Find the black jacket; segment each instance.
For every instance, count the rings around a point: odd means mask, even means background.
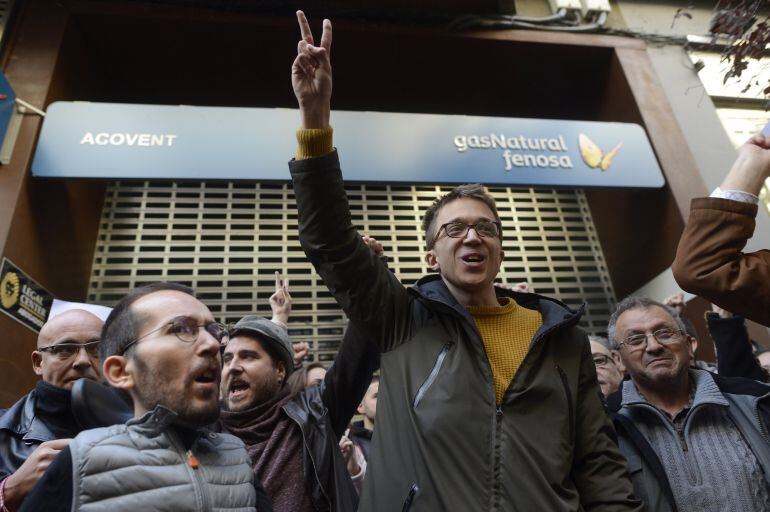
[[[358,494],[351,480],[339,448],[339,442],[364,395],[369,385],[372,375],[379,366],[379,349],[373,344],[363,339],[353,326],[349,325],[334,361],[320,385],[307,388],[290,399],[283,407],[284,412],[300,427],[303,440],[303,462],[304,480],[316,510],[320,512],[356,512],[358,505]]]
[[[737,316],[722,319],[717,313],[707,313],[706,320],[709,331],[715,344],[717,355],[717,368],[719,375],[726,377],[740,377],[765,382],[770,380],[752,351],[752,347],[743,317]]]
[[[15,472],[38,446],[44,442],[56,439],[56,437],[46,424],[35,413],[36,391],[33,390],[18,401],[0,417],[0,480]]]
[[[367,429],[363,426],[363,420],[352,424],[350,429],[349,436],[350,440],[360,448],[365,460],[368,462],[373,432]]]
[[[604,412],[587,337],[577,326],[581,315],[558,301],[537,295],[496,290],[524,307],[538,310],[544,320],[499,407],[496,403],[494,381],[481,336],[468,310],[459,304],[438,275],[427,276],[411,288],[405,288],[362,241],[352,223],[336,151],[322,157],[290,163],[299,214],[300,244],[338,303],[363,334],[383,350],[377,422],[361,503],[361,511],[581,510],[638,510],[640,504],[633,499],[626,463],[615,444],[612,426]]]

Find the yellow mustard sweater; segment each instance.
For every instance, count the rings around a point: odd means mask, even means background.
[[[493,374],[497,404],[501,403],[503,396],[528,350],[529,344],[542,323],[540,313],[520,306],[510,298],[502,298],[500,307],[490,306],[468,306],[467,308],[474,318],[482,338]],[[329,127],[322,129],[299,129],[296,134],[298,145],[296,160],[322,156],[332,151],[333,129]]]
[[[499,405],[502,401],[503,396],[525,356],[532,338],[543,323],[539,312],[519,306],[515,301],[509,298],[499,298],[500,306],[467,306],[468,310],[473,317],[481,335],[491,367],[495,385],[496,400]]]

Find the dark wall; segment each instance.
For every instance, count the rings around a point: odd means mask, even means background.
[[[84,300],[86,296],[104,194],[104,184],[97,181],[50,181],[33,179],[28,172],[41,121],[37,115],[26,115],[9,165],[0,169],[0,194],[4,210],[0,210],[0,238],[3,256],[8,258],[57,297],[70,300]],[[97,89],[99,72],[82,59],[84,42],[77,29],[68,23],[67,10],[51,2],[28,2],[19,14],[13,33],[14,37],[4,56],[5,72],[19,97],[40,108],[60,99],[81,95],[85,97]],[[0,407],[7,406],[33,386],[37,379],[31,370],[30,354],[36,345],[37,334],[9,317],[0,314],[0,329],[2,333],[0,367]]]
[[[599,189],[587,190],[586,194],[616,295],[620,299],[632,293],[671,265],[684,224],[671,188],[667,184],[661,189]],[[617,56],[613,56],[604,72],[606,80],[598,112],[602,120],[644,124],[643,118]]]

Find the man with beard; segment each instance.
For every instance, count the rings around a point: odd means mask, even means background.
[[[73,416],[71,409],[71,389],[76,380],[84,378],[96,381],[99,377],[99,357],[100,333],[103,323],[98,317],[84,310],[73,309],[54,317],[43,326],[38,337],[36,350],[32,352],[32,370],[41,377],[34,390],[23,397],[0,417],[0,509],[16,510],[55,457],[81,429]]]
[[[740,510],[745,512],[770,510],[770,448],[766,435],[770,418],[770,386],[748,379],[724,377],[690,366],[694,356],[693,339],[686,332],[680,318],[664,305],[646,298],[629,297],[619,303],[609,322],[609,337],[618,349],[631,379],[623,382],[620,390],[608,399],[618,433],[620,448],[627,458],[636,494],[654,511],[713,511]]]
[[[364,394],[379,363],[379,352],[375,346],[362,339],[353,326],[349,325],[334,362],[319,385],[306,388],[293,395],[285,381],[293,370],[293,352],[291,342],[283,329],[269,320],[255,316],[246,316],[235,325],[223,354],[222,384],[225,410],[221,415],[221,423],[225,429],[243,440],[251,457],[255,477],[263,483],[276,512],[311,512],[318,510],[353,512],[357,509],[358,496],[339,448],[338,443]]]
[[[126,424],[81,432],[58,456],[24,502],[21,511],[110,510],[114,512],[144,510],[205,511],[217,509],[270,510],[270,505],[258,483],[254,483],[248,456],[241,441],[231,435],[214,433],[204,427],[216,421],[219,415],[220,346],[227,338],[227,327],[216,322],[208,308],[194,297],[190,288],[173,283],[157,283],[136,289],[120,300],[105,323],[102,333],[101,359],[104,378],[111,385],[131,396],[135,417]]]

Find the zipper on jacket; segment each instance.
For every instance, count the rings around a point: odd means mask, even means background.
[[[501,466],[501,449],[502,425],[503,413],[501,405],[497,405],[495,413],[495,433],[494,452],[493,475],[492,502],[490,510],[499,510],[501,498],[502,475]]]
[[[418,390],[413,402],[413,408],[417,407],[427,391],[436,379],[443,364],[445,358],[453,343],[452,341],[448,341],[444,345],[439,353],[433,368],[428,376]]]
[[[319,485],[319,488],[331,509],[332,502],[325,490],[319,475],[316,462],[313,456],[312,450],[309,449],[304,429],[298,420],[290,414],[285,405],[283,409],[286,413],[298,426],[302,436],[304,449],[308,454],[313,469],[313,473]]]
[[[756,405],[754,408],[754,414],[756,422],[759,427],[760,433],[765,440],[770,444],[770,439],[768,436],[764,422],[761,418],[759,410],[759,401],[758,399]]]
[[[675,429],[677,433],[680,443],[681,448],[683,452],[687,452],[688,448],[687,443],[685,438],[684,427],[682,426],[680,427],[676,427]]]
[[[419,492],[419,488],[416,483],[412,483],[409,491],[403,505],[402,512],[408,512],[411,508],[412,503],[417,492]]]
[[[574,435],[574,409],[571,392],[570,392],[568,380],[567,376],[564,370],[557,364],[555,367],[560,377],[565,393],[567,401],[568,406],[568,410],[569,432],[570,440],[572,440]]]
[[[185,450],[181,447],[181,442],[177,442],[176,438],[176,434],[168,430],[166,433],[171,443],[179,454],[183,461],[186,469],[191,478],[193,486],[200,501],[203,510],[211,510],[212,506],[206,490],[206,483],[198,469],[200,468],[200,463],[191,450]]]
[[[202,499],[204,506],[204,510],[211,510],[212,504],[208,496],[206,483],[202,475],[201,469],[199,471],[200,465],[198,459],[193,456],[193,460],[189,461],[192,474],[195,479],[200,487]],[[193,453],[190,449],[189,454]],[[195,465],[192,464],[194,460]]]

